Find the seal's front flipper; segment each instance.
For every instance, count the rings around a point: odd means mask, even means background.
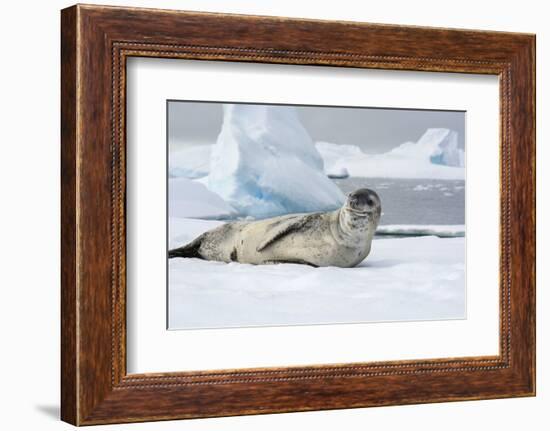
[[[298,259],[292,259],[286,260],[273,260],[265,261],[264,264],[298,264],[307,265],[318,269],[318,265],[313,264],[304,260]]]
[[[174,249],[168,251],[168,258],[182,257],[183,258],[197,258],[204,259],[199,252],[203,237],[203,234],[188,244],[182,247]]]
[[[299,230],[307,223],[308,219],[307,217],[294,216],[274,223],[268,228],[266,232],[266,236],[258,245],[256,249],[257,252],[260,252],[268,247],[274,243],[278,240],[291,233]]]

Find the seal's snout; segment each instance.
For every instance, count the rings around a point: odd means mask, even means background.
[[[359,212],[370,212],[380,208],[380,199],[376,192],[370,189],[362,188],[364,189],[359,189],[353,192],[348,195],[348,200],[347,205],[351,210]]]

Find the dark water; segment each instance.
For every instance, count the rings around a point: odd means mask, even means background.
[[[370,178],[350,177],[345,179],[334,179],[335,183],[346,193],[361,188],[366,187],[375,190],[381,198],[383,214],[380,223],[384,225],[393,224],[429,224],[440,225],[465,224],[465,180],[402,179]]]

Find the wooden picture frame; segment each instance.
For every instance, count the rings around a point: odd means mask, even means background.
[[[535,36],[525,34],[415,27],[111,7],[77,5],[61,11],[61,84],[62,237],[61,420],[80,425],[360,407],[527,396],[535,395]],[[501,165],[500,227],[500,355],[492,356],[278,368],[144,374],[126,374],[125,193],[125,63],[132,56],[314,65],[400,70],[453,72],[498,75],[500,79]]]

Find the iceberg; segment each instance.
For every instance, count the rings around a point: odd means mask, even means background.
[[[325,169],[326,174],[329,178],[336,179],[341,179],[348,178],[349,174],[348,170],[344,167],[336,167],[338,168],[329,169]]]
[[[458,134],[454,131],[444,128],[432,128],[427,130],[417,142],[406,142],[388,152],[380,154],[366,154],[359,147],[351,145],[341,145],[317,141],[316,146],[323,157],[327,174],[346,171],[351,176],[357,177],[384,178],[423,178],[449,180],[463,180],[465,176],[464,161],[464,150],[458,148]]]
[[[190,179],[195,179],[204,177],[209,174],[210,164],[210,157],[212,149],[212,144],[203,144],[201,145],[193,145],[177,151],[170,151],[169,156],[169,177],[182,177]]]
[[[343,193],[326,175],[324,169],[324,161],[309,135],[300,122],[295,108],[287,106],[249,105],[241,104],[225,104],[224,109],[224,118],[221,131],[212,150],[210,161],[210,173],[208,177],[208,188],[220,196],[242,215],[260,218],[292,213],[332,210],[342,205],[345,199]]]
[[[190,218],[213,219],[226,219],[231,218],[237,215],[236,211],[219,196],[207,189],[207,187],[199,182],[184,178],[170,178],[168,183],[169,203],[168,212],[170,218]]]
[[[388,153],[390,155],[418,160],[419,161],[428,161],[433,164],[452,167],[464,167],[464,151],[458,148],[458,136],[457,132],[444,128],[429,128],[416,143],[411,142],[407,142],[399,146]]]
[[[349,173],[345,166],[340,165],[338,162],[341,158],[351,158],[365,155],[358,146],[343,144],[337,144],[323,141],[319,141],[314,144],[316,148],[323,158],[325,174],[330,178],[348,178]]]

